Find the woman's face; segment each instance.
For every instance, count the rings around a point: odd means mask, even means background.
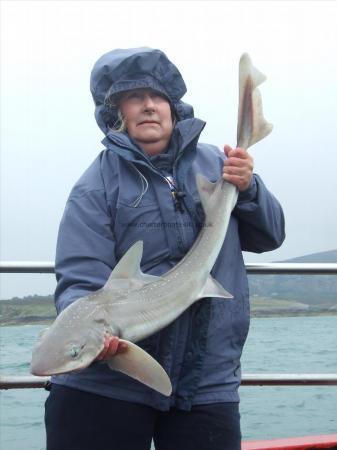
[[[136,89],[125,92],[119,102],[119,107],[126,124],[126,129],[128,133],[147,153],[152,154],[160,153],[166,149],[172,133],[173,125],[170,104],[164,96],[157,92],[146,88]]]

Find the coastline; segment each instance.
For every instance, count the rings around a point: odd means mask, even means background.
[[[337,310],[325,309],[320,309],[316,308],[311,310],[305,309],[282,309],[274,308],[262,309],[252,309],[250,316],[252,318],[270,318],[293,317],[310,317],[333,316],[337,316]],[[43,325],[50,326],[56,318],[56,314],[50,315],[30,315],[24,316],[20,315],[11,317],[0,315],[0,327],[34,325]]]

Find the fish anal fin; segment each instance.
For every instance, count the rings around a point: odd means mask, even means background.
[[[119,371],[139,381],[164,395],[168,396],[172,393],[172,388],[170,380],[167,374],[160,364],[150,355],[134,343],[120,339],[120,342],[125,342],[127,345],[127,349],[123,352],[117,354],[107,362],[108,366],[113,370]]]
[[[209,276],[204,287],[204,288],[199,297],[200,299],[206,297],[215,297],[228,299],[233,298],[233,295],[232,295],[223,288],[221,284],[217,281],[210,275]]]

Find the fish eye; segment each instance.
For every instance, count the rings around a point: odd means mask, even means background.
[[[81,344],[83,345],[73,344],[69,345],[68,352],[68,356],[69,354],[70,358],[75,359],[78,357],[84,348],[85,347],[85,343]]]
[[[70,357],[74,359],[79,355],[80,351],[79,347],[73,345],[70,349]]]
[[[85,343],[84,343],[81,345],[72,344],[69,349],[69,355],[72,359],[76,359],[78,357],[85,346]]]

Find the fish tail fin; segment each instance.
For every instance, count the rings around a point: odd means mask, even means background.
[[[257,87],[266,80],[266,76],[254,67],[248,54],[244,53],[240,58],[239,67],[239,108],[238,115],[237,138],[237,146],[242,147],[246,149],[266,137],[272,131],[273,126],[265,120],[263,113],[261,94]]]
[[[127,344],[127,348],[124,352],[116,354],[114,357],[107,361],[107,363],[110,369],[119,371],[139,381],[164,395],[168,396],[172,393],[172,388],[170,380],[164,369],[162,367],[155,359],[137,345],[129,341],[123,340],[121,338],[120,342],[124,342]]]

